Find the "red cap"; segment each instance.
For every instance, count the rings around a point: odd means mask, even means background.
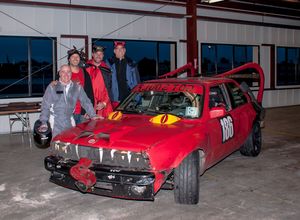
[[[114,48],[115,48],[120,45],[120,46],[125,47],[125,41],[114,41]]]

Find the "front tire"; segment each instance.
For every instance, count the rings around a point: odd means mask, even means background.
[[[175,168],[174,173],[174,186],[175,184],[174,195],[175,201],[176,203],[185,204],[197,204],[199,200],[199,182],[200,177],[199,172],[199,151],[194,151],[185,158],[177,168]]]
[[[260,126],[258,122],[255,122],[253,126],[252,130],[245,143],[240,149],[240,153],[245,156],[251,156],[253,157],[258,156],[261,150],[262,141],[262,137],[261,130]]]

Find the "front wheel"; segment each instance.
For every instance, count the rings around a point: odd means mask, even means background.
[[[261,130],[260,126],[258,122],[255,122],[253,126],[252,130],[245,143],[240,149],[240,153],[245,156],[251,156],[253,157],[258,156],[261,150],[262,141],[262,137]]]
[[[199,200],[199,182],[200,177],[199,172],[199,151],[194,151],[185,158],[177,168],[175,168],[174,173],[174,186],[175,184],[174,195],[175,201],[176,203],[185,204],[197,204]]]

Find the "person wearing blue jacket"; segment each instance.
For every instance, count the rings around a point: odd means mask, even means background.
[[[110,59],[109,58],[109,63],[112,73],[112,80],[111,93],[112,95],[111,99],[118,102],[122,101],[129,95],[132,88],[140,82],[139,72],[138,71],[137,64],[125,55],[126,52],[125,43],[124,41],[115,41],[114,44],[114,52],[115,56]]]

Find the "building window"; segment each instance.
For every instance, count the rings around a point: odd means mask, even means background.
[[[289,85],[300,85],[300,48],[277,47],[277,84],[278,86]]]
[[[55,60],[54,41],[48,38],[32,37],[1,36],[0,36],[0,98],[36,97],[38,96],[42,96],[47,86],[53,79],[54,74],[56,71],[56,65],[53,65],[53,60]]]
[[[126,56],[127,56],[137,63],[141,81],[159,78],[157,77],[177,68],[176,67],[176,42],[165,42],[151,41],[129,40],[124,40],[126,43]],[[95,39],[92,39],[93,44],[94,44],[106,47],[105,54],[105,59],[107,60],[113,56],[113,44],[114,40],[103,39],[99,40]]]
[[[258,46],[242,45],[238,45],[216,44],[208,44],[204,43],[206,44],[201,44],[201,73],[205,76],[210,76],[228,71],[232,69],[242,65],[249,62],[258,62],[259,52]]]

